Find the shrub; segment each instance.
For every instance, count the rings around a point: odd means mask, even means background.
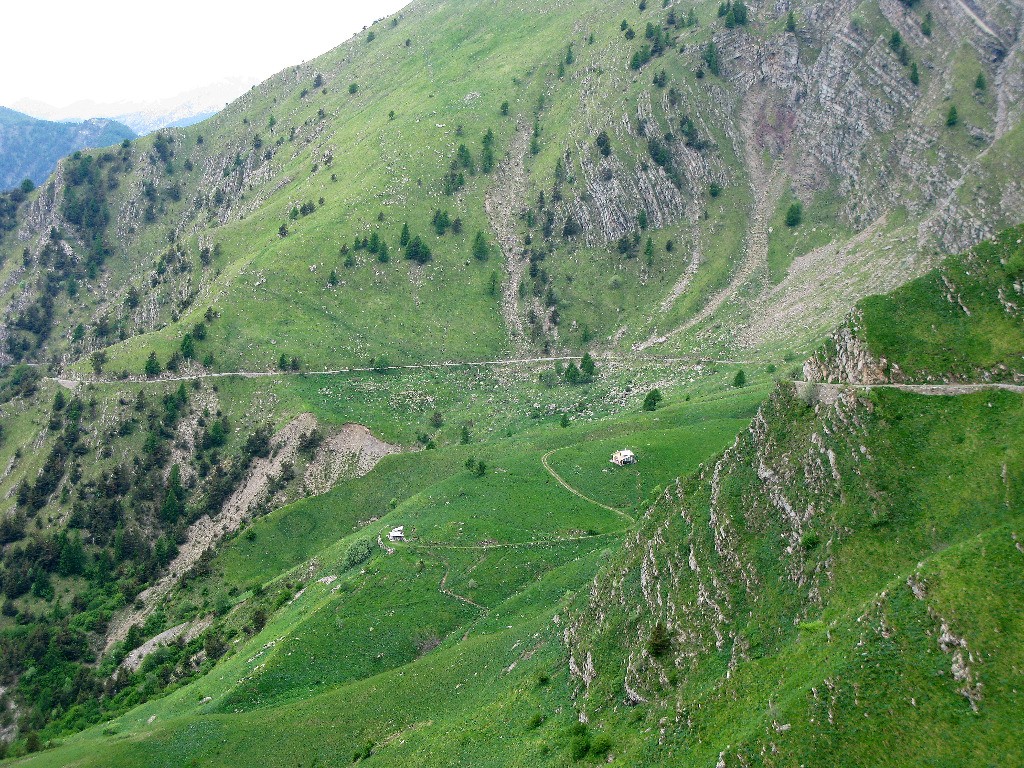
[[[587,756],[591,748],[590,736],[587,726],[581,723],[575,723],[569,730],[570,739],[569,746],[569,753],[572,760],[578,762]]]
[[[348,570],[364,563],[371,558],[373,550],[373,543],[369,538],[355,540],[349,547],[342,559],[341,566],[342,570]]]
[[[653,657],[660,658],[666,655],[671,649],[671,639],[665,626],[660,620],[654,626],[647,644],[648,650]]]

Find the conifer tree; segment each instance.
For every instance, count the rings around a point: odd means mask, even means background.
[[[484,137],[483,142],[481,165],[481,170],[485,173],[492,173],[495,164],[494,147],[494,135],[492,130],[489,128]]]
[[[485,261],[488,259],[490,252],[490,247],[483,232],[478,230],[472,246],[473,257],[480,261]]]
[[[580,372],[587,381],[591,380],[596,374],[596,366],[594,361],[589,352],[585,352],[581,361],[580,368]]]

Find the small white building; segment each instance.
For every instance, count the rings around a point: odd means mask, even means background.
[[[637,463],[637,459],[634,453],[627,449],[623,449],[614,452],[611,457],[610,462],[620,467]]]
[[[394,542],[405,541],[404,526],[399,526],[394,528],[390,531],[388,535],[390,541]]]

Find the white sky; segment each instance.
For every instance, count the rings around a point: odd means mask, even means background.
[[[216,0],[95,0],[21,0],[4,4],[0,42],[0,105],[10,105],[23,98],[41,101],[59,107],[81,100],[104,102],[157,100],[231,77],[245,77],[255,83],[292,64],[309,60],[341,43],[368,24],[403,7],[409,0],[293,0],[282,2],[247,2]]]

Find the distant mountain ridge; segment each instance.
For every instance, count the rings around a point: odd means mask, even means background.
[[[27,177],[37,184],[46,180],[60,159],[78,150],[112,145],[137,136],[130,128],[112,119],[92,119],[77,123],[64,123],[41,120],[4,107],[0,107],[0,189],[12,188]]]
[[[73,120],[78,121],[99,116],[108,116],[128,126],[140,136],[167,127],[183,127],[199,122],[216,113],[251,87],[252,83],[245,78],[229,78],[168,97],[154,100],[125,100],[114,102],[100,102],[89,100],[80,100],[66,106],[58,107],[39,101],[24,99],[12,105],[18,110],[42,119],[60,121]]]

